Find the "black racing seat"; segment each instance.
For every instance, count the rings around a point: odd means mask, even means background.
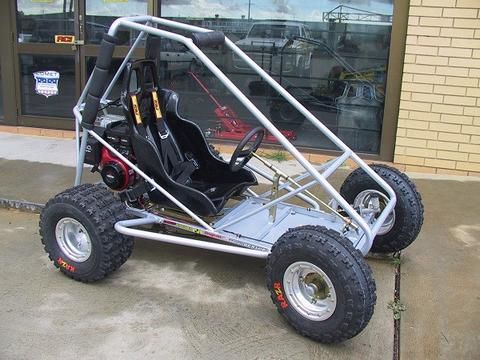
[[[161,162],[167,174],[176,182],[180,184],[187,185],[191,183],[191,176],[198,167],[198,163],[193,159],[193,154],[189,153],[183,154],[166,124],[160,109],[155,110],[155,103],[159,104],[158,94],[154,88],[142,98],[140,100],[140,112],[143,116],[143,120],[137,126],[138,132],[155,144],[161,159]],[[159,111],[160,116],[156,116],[155,111]],[[131,100],[136,95],[129,95]],[[153,115],[151,108],[153,104]]]
[[[258,184],[252,172],[245,168],[233,173],[228,164],[213,155],[201,129],[195,123],[181,117],[178,112],[178,95],[171,90],[158,90],[156,69],[153,61],[142,60],[128,64],[126,71],[126,86],[122,94],[125,111],[132,133],[132,145],[139,168],[154,179],[162,187],[198,215],[209,216],[218,214],[231,196],[241,194],[249,186]],[[174,204],[156,189],[148,193],[150,198],[155,203],[168,207],[177,208]],[[131,84],[134,76],[136,80],[136,87]]]

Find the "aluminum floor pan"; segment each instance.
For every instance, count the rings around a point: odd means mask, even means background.
[[[261,242],[260,246],[265,246],[265,243],[273,245],[288,229],[304,225],[317,225],[324,226],[342,233],[344,222],[334,215],[323,212],[305,208],[286,203],[279,203],[277,206],[275,221],[271,222],[269,209],[265,209],[238,222],[231,224],[219,231],[228,235],[237,234],[244,238],[244,241]],[[241,217],[258,209],[270,200],[258,198],[249,198],[230,210],[223,218],[213,224],[215,229],[230,223]]]

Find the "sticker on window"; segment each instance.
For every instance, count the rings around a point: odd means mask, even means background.
[[[47,97],[58,95],[58,85],[60,76],[59,72],[53,71],[41,71],[35,72],[33,74],[35,81],[35,92],[40,95]]]

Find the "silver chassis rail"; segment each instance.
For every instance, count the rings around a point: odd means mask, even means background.
[[[306,171],[296,178],[296,181],[310,177],[314,179],[300,188],[291,188],[289,182],[283,183],[279,188],[287,190],[286,194],[261,206],[261,211],[257,208],[226,224],[219,226],[208,224],[117,151],[102,138],[92,130],[84,129],[81,144],[79,142],[84,101],[91,84],[91,77],[88,81],[73,111],[76,119],[77,162],[75,184],[81,183],[85,153],[88,136],[92,136],[134,170],[154,188],[159,191],[193,219],[204,229],[219,236],[223,236],[222,229],[241,221],[292,197],[297,196],[314,206],[314,211],[320,213],[317,205],[312,204],[312,199],[301,192],[315,185],[319,184],[332,199],[331,203],[342,208],[358,227],[355,237],[354,246],[365,255],[370,250],[375,236],[396,204],[396,196],[392,188],[379,176],[356,154],[311,113],[231,41],[226,36],[225,44],[234,54],[245,61],[249,67],[271,86],[314,125],[317,129],[337,146],[343,154],[319,168],[314,167],[303,156],[263,114],[193,42],[190,38],[154,27],[153,24],[189,32],[207,32],[211,30],[152,16],[123,17],[114,21],[107,34],[114,37],[120,27],[136,30],[140,32],[137,38],[102,97],[101,103],[106,104],[109,94],[141,40],[149,35],[164,37],[184,44],[226,87],[278,141],[298,162]],[[389,201],[375,222],[362,218],[346,201],[328,181],[328,177],[336,171],[347,159],[351,159],[385,190],[389,197]],[[116,224],[116,230],[127,235],[184,245],[198,247],[250,256],[265,257],[269,251],[252,250],[236,246],[219,244],[162,234],[156,234],[143,230],[131,229],[135,226],[158,223],[158,218],[136,214],[142,218],[132,220],[122,221]],[[249,168],[269,180],[268,175],[252,166]],[[250,190],[253,199],[259,195]]]
[[[115,224],[115,230],[118,232],[128,236],[132,236],[174,244],[216,251],[259,258],[266,258],[269,253],[269,249],[265,248],[255,248],[247,247],[249,244],[242,244],[229,239],[214,232],[206,232],[199,228],[188,224],[176,221],[172,221],[145,211],[129,208],[128,212],[132,215],[138,216],[140,218],[120,221]],[[198,240],[143,230],[132,228],[138,226],[152,225],[155,224],[162,224],[169,225],[175,228],[193,232],[195,234],[206,236],[222,241],[235,243],[238,246],[227,245],[206,241]],[[192,231],[194,229],[197,231]]]

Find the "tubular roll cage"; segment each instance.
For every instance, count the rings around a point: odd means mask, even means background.
[[[135,171],[154,188],[159,191],[199,224],[199,227],[188,225],[194,232],[225,241],[229,241],[236,245],[227,245],[134,229],[130,227],[158,223],[166,223],[167,219],[141,210],[129,208],[130,212],[140,218],[116,222],[115,229],[120,233],[149,239],[201,248],[262,258],[267,258],[270,248],[249,248],[239,241],[231,241],[221,230],[226,226],[276,205],[280,202],[296,196],[311,204],[314,210],[319,211],[319,204],[304,193],[314,185],[319,184],[332,199],[333,207],[339,206],[347,213],[353,223],[360,228],[359,240],[355,247],[365,255],[371,248],[373,240],[396,203],[396,196],[392,188],[378,175],[355,153],[299,102],[241,50],[227,37],[221,42],[241,59],[295,108],[341,150],[342,154],[318,167],[313,166],[304,157],[263,114],[200,49],[192,39],[176,33],[156,28],[157,25],[194,33],[214,33],[210,30],[153,16],[120,17],[112,23],[106,38],[113,39],[120,27],[137,30],[139,34],[109,85],[103,93],[95,109],[87,109],[89,90],[99,86],[94,84],[95,70],[90,77],[73,111],[76,119],[76,138],[77,160],[75,185],[80,185],[88,136],[92,136]],[[107,97],[139,44],[147,35],[152,35],[167,38],[184,44],[226,87],[304,168],[305,172],[293,179],[297,181],[314,178],[307,183],[296,188],[290,186],[292,182],[287,180],[280,184],[279,190],[284,189],[287,193],[264,204],[261,208],[246,214],[233,222],[214,228],[199,217],[115,149],[93,130],[93,122],[95,118],[88,120],[84,119],[88,111],[96,115],[98,111],[98,104],[109,104]],[[352,160],[382,187],[388,195],[389,199],[376,221],[370,226],[337,191],[327,180],[348,158]],[[110,65],[113,49],[105,50],[103,40],[96,67],[101,63]],[[252,165],[247,165],[252,171],[273,182],[279,180]],[[269,193],[258,195],[248,188],[248,193],[255,197],[262,197]],[[80,127],[84,129],[80,144]]]

